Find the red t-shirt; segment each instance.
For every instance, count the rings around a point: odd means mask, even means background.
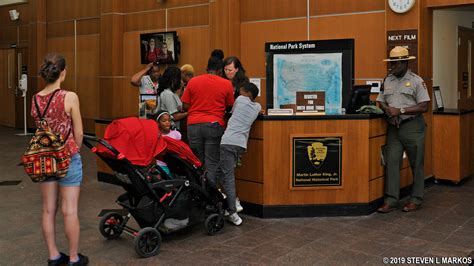
[[[224,114],[226,108],[232,106],[234,102],[233,89],[231,82],[216,75],[208,74],[203,74],[205,75],[198,76],[191,79],[188,84],[181,99],[183,103],[189,103],[187,123],[189,125],[193,124],[218,122],[222,126],[224,126]]]

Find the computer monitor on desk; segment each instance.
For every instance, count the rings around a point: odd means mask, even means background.
[[[370,99],[371,85],[353,85],[349,100],[347,104],[346,105],[346,113],[351,114],[357,113],[356,111],[361,107],[364,105],[368,105],[370,103]]]

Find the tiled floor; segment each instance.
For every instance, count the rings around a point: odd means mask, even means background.
[[[98,231],[98,213],[103,209],[113,209],[119,207],[113,202],[123,190],[119,187],[97,182],[95,158],[89,151],[82,150],[85,178],[80,203],[81,233],[81,252],[90,256],[91,265],[195,265],[222,264],[305,265],[358,265],[363,264],[384,265],[383,258],[397,258],[405,261],[423,258],[433,259],[445,257],[467,257],[474,249],[474,178],[459,186],[440,184],[427,187],[424,208],[414,213],[393,212],[385,215],[375,213],[369,216],[349,217],[274,219],[262,219],[243,215],[244,223],[240,228],[227,223],[222,234],[207,237],[203,226],[199,225],[164,239],[160,255],[146,259],[139,259],[134,250],[133,239],[126,235],[117,240],[106,241]],[[0,226],[2,230],[0,240],[0,265],[44,265],[47,258],[47,251],[42,239],[40,225],[40,198],[37,185],[32,183],[17,164],[29,137],[15,136],[16,130],[0,127],[0,181],[11,180],[22,180],[17,186],[0,186]],[[67,248],[62,225],[62,216],[58,215],[57,240],[63,251]]]

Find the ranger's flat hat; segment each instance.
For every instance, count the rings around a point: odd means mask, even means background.
[[[395,46],[390,52],[390,58],[383,60],[386,61],[395,61],[412,60],[417,58],[414,56],[409,56],[409,54],[408,49],[405,48],[401,46]]]

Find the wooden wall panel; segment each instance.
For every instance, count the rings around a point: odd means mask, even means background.
[[[51,38],[47,40],[47,52],[50,53],[54,52],[63,55],[66,61],[67,69],[67,77],[65,82],[63,83],[65,87],[64,88],[75,91],[74,79],[73,78],[76,72],[75,66],[74,43],[74,37],[63,37],[61,38]]]
[[[179,7],[199,5],[204,4],[208,4],[212,0],[181,0],[163,1],[161,4],[156,1],[142,0],[136,0],[132,1],[124,1],[123,5],[125,13],[134,12],[154,10],[161,9],[166,9]]]
[[[380,177],[384,175],[384,167],[381,162],[381,150],[383,145],[385,145],[386,141],[386,136],[378,136],[380,137],[371,138],[369,141],[369,179],[371,180]]]
[[[375,0],[360,0],[356,1],[350,0],[310,0],[310,16],[321,15],[338,14],[360,12],[377,11],[381,10],[385,10],[385,1]]]
[[[209,5],[204,5],[202,6],[198,6],[194,7],[173,9],[168,10],[168,28],[174,28],[194,26],[198,26],[209,25]]]
[[[200,27],[184,28],[176,29],[178,33],[181,44],[181,52],[179,62],[180,66],[188,63],[193,65],[195,71],[195,75],[205,74],[208,60],[213,47],[210,46],[210,28],[205,26],[204,27]]]
[[[9,45],[17,42],[17,27],[2,27],[0,33],[0,38],[1,42],[6,44],[6,47],[3,48],[8,48],[11,46]]]
[[[245,201],[250,202],[257,204],[262,205],[264,204],[263,197],[264,193],[263,192],[263,184],[261,184],[244,180],[242,180],[236,179],[236,190],[237,194],[241,201]]]
[[[29,33],[30,29],[29,25],[23,25],[19,27],[19,38],[20,42],[25,42],[27,43],[29,39]]]
[[[116,14],[101,15],[100,36],[100,75],[109,77],[112,76],[122,76],[124,57],[123,44],[123,34],[124,24],[123,15]]]
[[[47,28],[47,38],[65,37],[70,36],[74,37],[74,21],[62,21],[60,22],[54,22],[48,23]]]
[[[121,78],[107,77],[100,77],[99,84],[99,99],[100,97],[99,106],[99,110],[100,118],[115,118],[123,116],[123,105],[125,104],[122,86],[123,82]]]
[[[111,13],[116,12],[123,12],[124,8],[123,9],[124,3],[130,3],[130,1],[114,0],[100,0],[100,13],[103,14]]]
[[[77,81],[76,79],[77,87],[77,93],[81,101],[81,113],[84,118],[92,119],[100,117],[99,110],[99,63],[99,35],[86,35],[77,37]],[[84,123],[84,128],[86,132],[94,132],[93,124],[89,123]]]
[[[369,201],[370,202],[383,197],[384,195],[384,177],[380,177],[369,181]]]
[[[241,54],[241,42],[240,44],[241,36],[241,0],[225,0],[223,1],[215,1],[210,3],[209,8],[209,23],[211,30],[211,37],[210,41],[212,49],[222,49],[226,55],[233,55],[240,58]]]
[[[82,19],[77,21],[77,35],[79,35],[100,34],[100,18],[93,18],[89,19]]]
[[[371,180],[369,183],[369,201],[373,201],[380,198],[383,198],[384,194],[385,177],[382,177]],[[400,170],[400,188],[406,188],[407,186],[411,186],[413,180],[410,168],[406,167]]]
[[[250,131],[249,135],[249,139],[256,139],[263,140],[263,120],[256,120],[253,124]]]
[[[140,59],[141,59],[140,52],[140,32],[134,32],[124,32],[123,37],[123,61],[128,63],[123,64],[123,74],[131,78],[134,74],[144,68],[147,65],[142,65]]]
[[[74,18],[92,18],[92,17],[96,18],[100,17],[100,2],[102,1],[94,0],[74,0],[73,3],[74,14]],[[66,2],[71,2],[71,0],[67,1],[63,1]]]
[[[100,82],[98,77],[77,77],[77,88],[76,92],[79,98],[80,104],[81,113],[83,120],[90,119],[89,123],[83,122],[84,131],[88,133],[94,133],[94,125],[93,120],[100,117],[99,112],[99,90]]]
[[[95,78],[99,76],[99,35],[85,35],[83,36],[77,36],[77,76],[80,77]]]
[[[369,122],[369,137],[374,137],[384,135],[386,135],[387,131],[387,124],[385,120],[386,119],[370,119]]]
[[[242,164],[246,167],[242,168],[237,167],[235,170],[236,178],[253,182],[259,183],[263,183],[263,163],[264,159],[263,150],[263,140],[249,139],[248,144],[248,150],[251,150],[251,152],[247,152],[242,155]]]
[[[14,60],[16,60],[15,55],[14,49],[0,49],[0,115],[0,125],[5,126],[14,127],[16,119],[15,112],[15,97],[14,93],[16,84],[14,72],[12,72],[16,65]]]
[[[124,32],[132,31],[136,31],[140,30],[143,31],[155,29],[164,29],[166,26],[166,15],[164,10],[160,10],[156,11],[143,13],[138,13],[126,14],[124,17]]]
[[[48,22],[70,20],[74,18],[74,1],[78,1],[76,0],[71,1],[53,0],[49,0],[47,1],[46,2],[46,7],[47,13],[46,18]]]
[[[253,0],[241,0],[241,22],[255,21],[277,19],[296,18],[307,17],[307,4],[306,0],[261,0],[257,1]]]
[[[382,79],[386,74],[386,64],[382,60],[386,58],[385,37],[385,29],[384,25],[385,15],[384,11],[379,13],[374,13],[340,16],[335,16],[312,18],[310,24],[310,39],[319,40],[332,39],[355,38],[355,78],[378,78]],[[364,26],[360,26],[363,20]]]
[[[460,160],[460,132],[461,128],[459,123],[460,117],[456,115],[435,115],[433,118],[433,127],[436,131],[434,133],[434,137],[437,141],[433,141],[433,172],[436,177],[450,180],[459,177],[460,172],[459,168]]]
[[[419,29],[419,9],[420,1],[416,1],[414,6],[411,10],[406,13],[400,14],[394,12],[390,10],[389,6],[387,1],[385,1],[386,8],[386,30],[389,31],[394,30],[415,29]],[[386,37],[386,34],[383,36]]]
[[[130,85],[130,79],[129,77],[125,77],[120,79],[122,85],[121,87],[123,98],[119,100],[122,101],[123,107],[121,116],[137,116],[138,114],[138,106],[139,92],[138,88],[134,87]],[[119,103],[118,101],[117,104]]]
[[[264,169],[265,173],[264,180],[264,199],[265,205],[280,205],[305,204],[348,203],[367,202],[369,197],[369,129],[368,120],[300,120],[298,121],[265,121],[264,128]],[[307,134],[316,137],[328,134],[343,134],[342,173],[343,188],[320,188],[304,190],[300,190],[296,193],[290,189],[290,139],[290,134]]]
[[[458,5],[462,7],[462,5],[469,5],[474,4],[474,0],[426,0],[426,6],[429,7],[450,7]]]
[[[265,43],[270,42],[302,40],[306,40],[306,19],[296,19],[294,20],[277,21],[256,23],[243,23],[241,27],[241,44],[242,50],[240,58],[247,72],[247,76],[252,77],[266,77],[265,62]]]
[[[470,119],[472,116],[472,112],[471,114],[463,115],[459,117],[461,126],[460,133],[460,157],[459,155],[460,163],[460,173],[459,177],[462,178],[469,176],[474,173],[470,171],[474,162],[473,158],[470,157],[471,149],[474,144],[472,135],[474,132],[470,131],[471,125],[474,121]]]
[[[100,1],[94,0],[71,0],[67,1],[55,0],[46,0],[47,17],[47,21],[50,22],[69,20],[80,18],[100,17]]]

